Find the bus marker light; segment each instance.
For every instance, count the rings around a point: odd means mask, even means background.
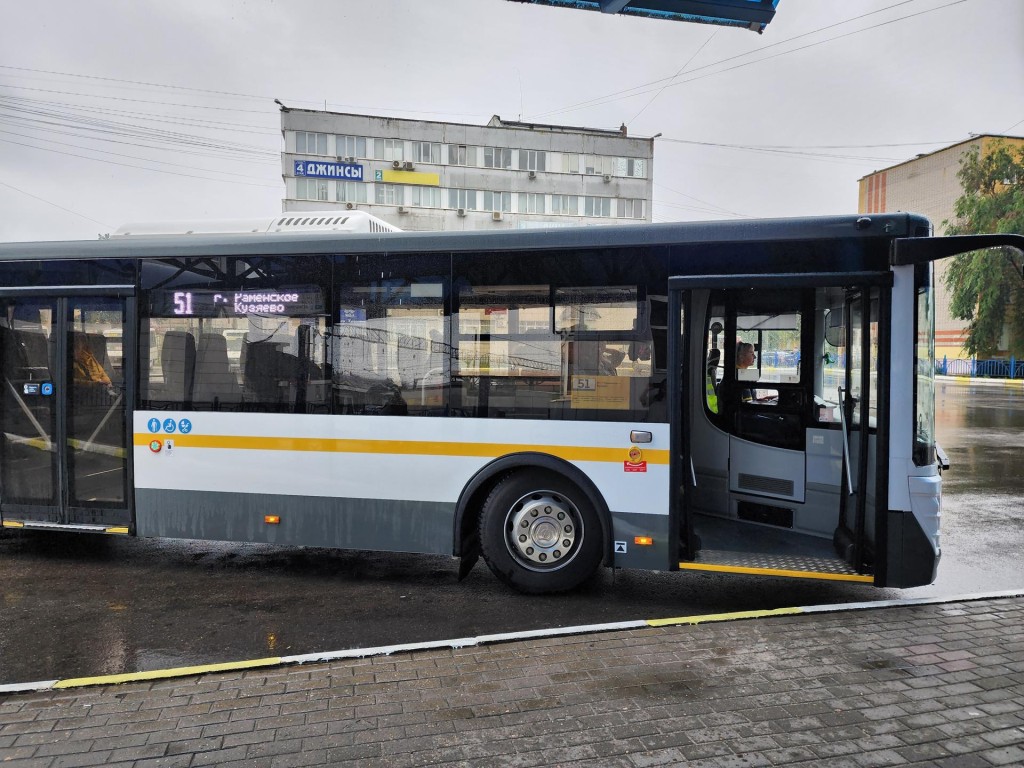
[[[264,520],[265,524],[275,524],[275,525],[280,523],[280,516],[276,515],[265,515]]]
[[[653,538],[648,536],[636,536],[634,539],[634,544],[642,546],[649,546],[653,545]]]

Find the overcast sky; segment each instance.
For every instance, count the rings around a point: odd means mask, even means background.
[[[280,119],[274,98],[296,107],[483,124],[495,113],[507,119],[606,128],[627,124],[630,136],[658,137],[654,157],[654,220],[669,221],[855,213],[860,176],[979,133],[1024,134],[1024,3],[1019,0],[781,0],[775,19],[762,36],[742,29],[632,18],[495,0],[181,0],[160,3],[135,0],[4,2],[0,41],[0,241],[93,238],[130,221],[274,216],[282,207]]]

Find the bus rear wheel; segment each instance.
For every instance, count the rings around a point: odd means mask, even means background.
[[[601,527],[596,513],[584,494],[573,483],[554,473],[536,470],[524,470],[511,473],[496,484],[484,502],[480,523],[481,552],[491,571],[501,580],[518,591],[536,594],[565,591],[577,587],[594,573],[602,558],[602,540]]]

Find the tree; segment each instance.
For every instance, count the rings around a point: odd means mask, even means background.
[[[954,257],[945,275],[946,286],[950,293],[950,312],[954,317],[968,321],[965,349],[971,356],[992,357],[999,349],[1004,329],[1008,332],[1010,353],[1019,356],[1024,355],[1024,278],[1022,274],[1023,255],[1013,249],[1001,248],[962,254]],[[958,175],[963,191],[954,207],[954,220],[944,222],[949,235],[993,233],[1024,233],[1024,145],[1015,147],[999,142],[983,157],[976,147],[963,158]]]

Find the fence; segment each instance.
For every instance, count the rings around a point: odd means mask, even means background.
[[[968,376],[974,378],[989,378],[1024,379],[1024,359],[1018,360],[1014,357],[1003,359],[979,360],[975,358],[965,359],[950,359],[943,357],[941,361],[936,361],[936,372],[941,375],[960,376]]]

